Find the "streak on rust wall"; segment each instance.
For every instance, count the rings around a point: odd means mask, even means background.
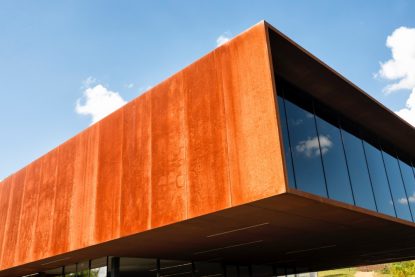
[[[183,120],[184,116],[184,93],[182,89],[183,78],[182,71],[168,80],[162,83],[155,89],[151,91],[151,106],[152,110],[151,117],[151,203],[151,227],[156,227],[183,220],[186,218],[186,189],[185,174],[186,170],[185,157],[185,137],[184,124]]]
[[[228,172],[229,168],[226,129],[224,94],[221,76],[217,70],[212,72],[212,69],[217,68],[217,60],[214,53],[212,58],[204,59],[204,63],[195,63],[184,70],[183,74],[186,78],[184,89],[187,109],[186,116],[188,138],[187,141],[187,151],[188,171],[187,178],[188,182],[189,208],[189,216],[191,217],[207,213],[212,210],[219,210],[231,206],[231,184]],[[208,78],[206,72],[211,72]],[[215,182],[214,186],[210,185]]]
[[[147,93],[140,97],[141,101],[133,101],[129,103],[124,107],[123,144],[122,154],[123,162],[123,167],[121,187],[121,208],[120,212],[121,220],[121,236],[127,235],[149,229],[151,228],[150,208],[151,178],[151,109],[150,94]]]
[[[265,31],[257,29],[265,29],[265,25],[256,25],[257,31],[251,30],[234,39],[228,46],[215,52],[216,62],[216,69],[220,72],[224,91],[227,128],[227,138],[230,173],[232,205],[240,204],[266,197],[272,194],[285,191],[284,174],[277,125],[270,59],[267,52]]]
[[[284,175],[280,149],[265,25],[260,23],[171,77],[102,120],[3,181],[0,186],[0,270],[16,266],[117,238],[274,195],[285,191]]]

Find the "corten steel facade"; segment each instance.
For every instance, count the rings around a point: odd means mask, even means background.
[[[268,276],[363,264],[370,264],[415,258],[415,193],[415,182],[412,161],[415,156],[415,130],[365,93],[265,22],[261,22],[166,80],[0,183],[0,276],[20,276],[66,267],[66,273],[93,268],[96,261],[106,265],[112,276],[128,276],[119,272],[125,259],[115,257],[135,257],[155,259],[146,276],[162,276],[162,259],[192,261],[189,275],[204,276],[196,266],[201,262],[219,264],[225,272],[232,266],[238,266],[235,275],[241,275],[242,266],[249,266],[248,275]],[[255,273],[259,265],[270,268],[268,273]],[[59,270],[42,276],[62,276]]]

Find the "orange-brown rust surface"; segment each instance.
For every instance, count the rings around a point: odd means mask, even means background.
[[[279,141],[270,60],[264,22],[260,23],[173,76],[50,152],[0,183],[0,270],[16,266],[187,219],[285,192],[284,176]]]

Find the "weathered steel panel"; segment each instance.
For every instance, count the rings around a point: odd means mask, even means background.
[[[26,167],[0,183],[0,270],[47,258],[162,226],[274,195],[284,191],[285,187],[275,111],[274,93],[265,23],[260,23],[171,77]]]

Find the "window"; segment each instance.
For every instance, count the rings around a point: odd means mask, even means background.
[[[412,218],[408,203],[408,199],[405,190],[401,174],[399,167],[398,160],[394,157],[387,153],[383,151],[382,152],[388,179],[390,187],[397,216],[398,217],[405,220],[412,221]]]
[[[72,265],[66,266],[64,267],[65,273],[65,277],[75,277],[76,275],[76,265],[74,264]]]
[[[415,221],[415,169],[410,162],[404,162],[398,159],[393,152],[393,147],[385,143],[385,149],[381,149],[376,137],[368,133],[355,124],[290,84],[282,80],[278,80],[279,92],[283,93],[277,96],[281,132],[288,182],[288,186],[306,192],[336,200],[410,221]]]
[[[278,102],[280,117],[281,128],[281,132],[283,137],[283,142],[285,158],[287,174],[288,176],[288,185],[293,188],[296,188],[294,171],[293,167],[292,158],[291,148],[289,139],[287,123],[287,122],[284,99],[282,97],[278,96]]]
[[[372,182],[375,199],[377,206],[378,212],[393,216],[396,216],[389,186],[384,165],[381,152],[376,147],[365,141],[364,143],[364,147],[367,159],[370,177]]]
[[[85,261],[77,264],[77,275],[75,276],[82,277],[89,277],[89,261]]]
[[[408,203],[413,216],[415,219],[415,177],[413,173],[412,168],[410,165],[403,161],[399,160],[399,166],[401,171],[402,177],[404,184],[406,190]]]
[[[363,147],[362,140],[353,135],[347,131],[341,129],[341,134],[344,146],[349,172],[352,188],[354,193],[355,203],[358,206],[371,210],[376,211],[376,206],[372,189],[365,156]]]
[[[96,259],[91,261],[90,276],[91,277],[103,277],[107,276],[108,267],[107,266],[107,257],[103,257],[103,258]]]
[[[317,125],[320,148],[320,151],[322,156],[329,198],[344,202],[353,205],[354,203],[347,166],[340,131],[336,126],[316,116]]]
[[[322,196],[327,197],[327,193],[323,171],[319,141],[316,128],[314,114],[310,112],[311,102],[307,101],[303,101],[304,106],[309,110],[304,109],[289,101],[285,100],[289,137],[291,145],[291,150],[293,158],[293,162],[297,189],[307,192]]]

